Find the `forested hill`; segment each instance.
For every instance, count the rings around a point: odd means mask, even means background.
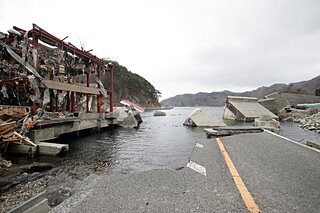
[[[130,71],[124,66],[120,65],[117,61],[110,61],[114,66],[114,102],[115,106],[119,105],[120,100],[125,99],[129,100],[143,107],[152,107],[159,106],[158,98],[161,93],[155,89],[153,85],[141,76]],[[104,78],[103,83],[108,82],[109,75],[106,73],[103,78]],[[105,84],[106,90],[109,85]]]
[[[258,88],[258,89],[246,92],[240,93],[233,92],[227,91],[218,92],[206,93],[201,92],[196,94],[188,94],[178,95],[161,101],[161,106],[223,106],[226,100],[226,96],[242,96],[262,98],[264,96],[274,92],[285,92],[303,94],[308,94],[313,95],[316,93],[320,96],[320,75],[310,80],[295,83],[285,84],[275,84],[271,86],[267,87],[263,86]]]

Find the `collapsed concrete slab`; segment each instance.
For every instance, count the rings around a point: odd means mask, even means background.
[[[280,93],[276,92],[266,96],[262,99],[259,100],[259,103],[276,115],[280,115],[282,111],[286,108],[293,106],[296,106],[300,104],[310,103],[308,104],[316,103],[320,103],[320,96],[308,95],[301,94],[285,93]]]
[[[211,127],[226,126],[222,120],[218,120],[217,118],[214,118],[212,114],[202,109],[198,108],[196,108],[190,115],[183,124],[183,125],[190,126],[207,127]]]
[[[255,118],[253,125],[257,127],[271,127],[275,128],[280,129],[280,122],[277,120],[271,117],[265,115],[259,118]]]
[[[12,153],[25,154],[33,156],[39,154],[37,155],[42,155],[53,156],[57,155],[62,152],[65,152],[69,150],[69,145],[67,144],[62,144],[47,142],[37,142],[37,147],[30,146],[22,144],[10,144],[10,146],[8,148],[8,152]]]
[[[252,122],[257,118],[259,118],[263,116],[267,116],[276,119],[278,119],[278,117],[270,111],[258,103],[258,99],[253,97],[244,97],[232,96],[228,96],[226,102],[224,109],[223,119],[234,120],[244,121],[248,122]]]
[[[156,116],[166,116],[166,113],[165,112],[156,110],[153,115]]]
[[[116,107],[115,106],[113,115],[114,114],[116,118],[116,121],[117,125],[124,127],[136,128],[140,127],[139,126],[142,122],[142,120],[139,112],[131,111],[133,110],[128,110],[128,108],[120,107]]]

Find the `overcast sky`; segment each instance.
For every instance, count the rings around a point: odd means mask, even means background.
[[[261,0],[229,1],[199,0],[195,1],[161,0],[157,1],[147,0],[119,0],[115,1],[103,0],[79,0],[75,1],[57,0],[0,0],[0,31],[5,32],[14,26],[28,30],[32,28],[33,22],[57,37],[62,38],[69,36],[67,40],[80,48],[80,41],[84,44],[86,50],[93,49],[92,53],[102,58],[108,57],[119,62],[131,71],[144,77],[162,92],[162,99],[185,93],[209,92],[227,90],[240,92],[253,89],[263,85],[269,86],[275,83],[288,83],[311,79],[320,74],[320,0]]]

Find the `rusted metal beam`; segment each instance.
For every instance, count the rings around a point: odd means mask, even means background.
[[[99,92],[99,95],[97,95],[97,112],[100,113],[101,111],[102,100],[102,96]],[[97,69],[97,75],[99,76],[97,76],[100,82],[101,76],[101,67],[100,65]],[[98,88],[100,89],[100,84],[98,84]]]
[[[110,63],[109,63],[107,68],[110,73],[109,92],[108,90],[109,96],[109,102],[110,108],[110,112],[113,112],[113,65]]]
[[[21,33],[22,34],[23,34],[27,31],[25,30],[15,26],[13,26],[13,29]]]
[[[105,65],[106,63],[107,62],[85,51],[83,51],[75,47],[73,44],[64,42],[60,39],[52,35],[35,24],[33,24],[33,27],[32,34],[38,36],[38,40],[39,39],[44,42],[46,42],[46,40],[48,40],[57,46],[62,47],[66,50],[70,52],[93,61],[94,62],[100,65]]]

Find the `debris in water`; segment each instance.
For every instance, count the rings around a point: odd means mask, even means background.
[[[198,108],[196,108],[190,115],[183,124],[183,125],[197,127],[195,126],[202,127],[213,127],[222,126],[226,126],[223,121],[213,117],[210,113],[202,109]]]

